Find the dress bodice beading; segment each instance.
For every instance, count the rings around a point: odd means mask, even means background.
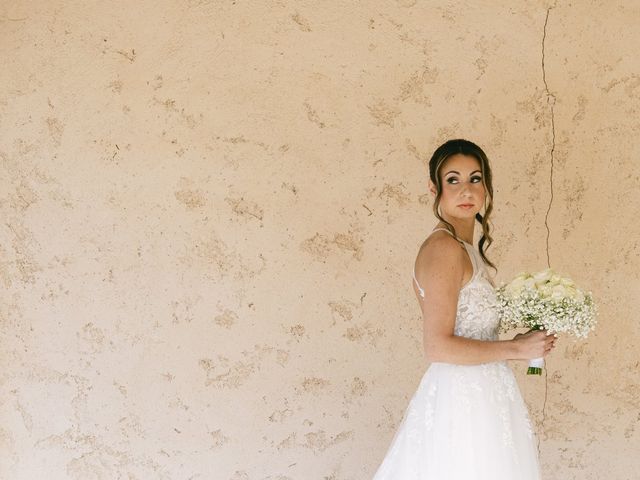
[[[462,288],[459,294],[454,332],[455,335],[482,340],[498,340],[499,317],[497,311],[497,302],[495,290],[486,277],[486,273],[481,270]]]
[[[473,268],[473,273],[471,278],[461,289],[459,293],[454,331],[454,335],[483,340],[498,340],[499,319],[497,311],[497,302],[495,290],[488,278],[486,267],[479,253],[474,246],[464,241],[460,241],[469,255]],[[414,268],[414,280],[419,290],[421,298],[425,298],[425,293],[415,277],[415,266]],[[447,232],[451,234],[447,229],[441,229]]]

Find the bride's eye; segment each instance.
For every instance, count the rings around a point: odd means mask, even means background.
[[[450,177],[446,180],[449,184],[453,184],[455,180],[456,184],[457,182],[457,178],[455,177]],[[483,179],[479,176],[474,176],[470,179],[474,180],[478,180],[477,181],[473,183],[476,183],[483,181],[481,180]]]

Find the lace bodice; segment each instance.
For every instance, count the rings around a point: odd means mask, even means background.
[[[498,333],[499,319],[497,311],[497,302],[495,290],[491,283],[483,260],[479,252],[473,245],[461,240],[470,258],[473,268],[472,278],[461,288],[458,299],[454,335],[483,340],[498,340]],[[425,292],[420,286],[415,276],[415,266],[414,269],[414,280],[419,290],[421,298],[425,298]],[[447,229],[441,228],[445,231],[453,236]]]

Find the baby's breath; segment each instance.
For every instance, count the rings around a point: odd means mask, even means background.
[[[496,290],[496,295],[498,302],[498,312],[500,319],[500,331],[505,332],[514,328],[543,328],[550,331],[567,333],[582,338],[586,338],[589,332],[596,327],[597,307],[593,299],[592,292],[584,292],[573,286],[570,295],[562,292],[553,296],[548,294],[548,289],[550,282],[522,282],[522,274],[508,284],[502,284]],[[554,280],[563,281],[573,284],[570,279],[554,275]],[[539,274],[524,274],[525,277],[534,278]]]

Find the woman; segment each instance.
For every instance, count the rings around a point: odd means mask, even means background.
[[[489,217],[492,210],[492,177],[488,158],[480,147],[467,140],[455,139],[446,142],[435,151],[429,163],[429,189],[434,198],[433,209],[439,223],[420,248],[415,262],[413,284],[423,317],[423,341],[425,360],[430,364],[409,404],[387,452],[373,480],[540,480],[535,434],[531,425],[527,409],[507,360],[544,357],[555,347],[556,336],[543,331],[530,331],[508,340],[498,340],[495,287],[487,272],[486,265],[496,268],[486,257],[483,246],[491,243]],[[482,233],[478,249],[473,244],[474,222],[476,218],[481,225]]]

